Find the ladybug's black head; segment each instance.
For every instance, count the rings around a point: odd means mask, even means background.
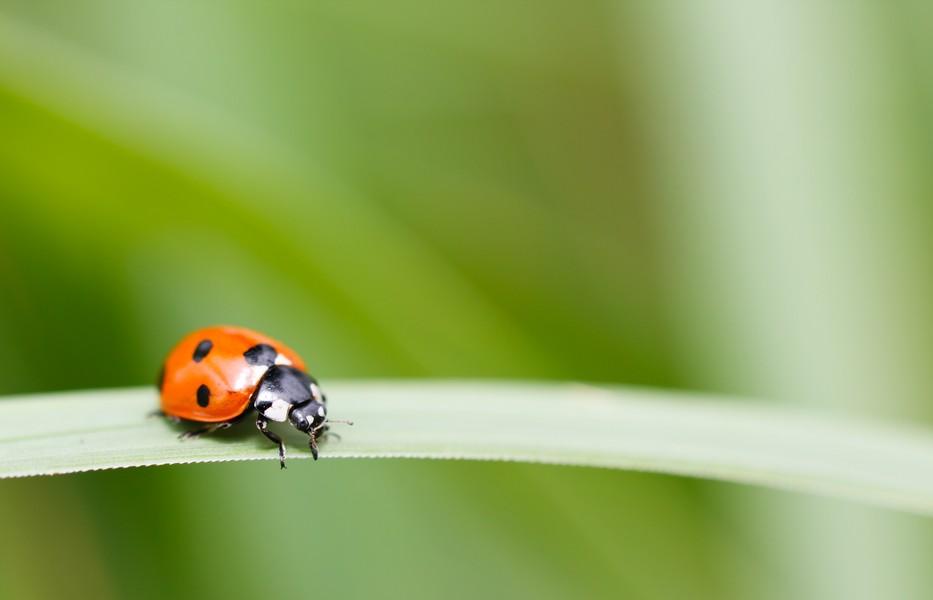
[[[324,428],[326,420],[326,408],[325,404],[312,398],[302,404],[295,406],[289,414],[289,422],[300,431],[308,433],[319,432]]]

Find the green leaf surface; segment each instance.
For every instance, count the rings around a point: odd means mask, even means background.
[[[356,426],[333,425],[339,436],[330,436],[322,442],[321,458],[385,458],[394,457],[520,461],[641,470],[693,476],[816,493],[933,515],[933,431],[910,426],[855,421],[849,418],[690,394],[576,384],[378,381],[329,383],[331,417],[353,419]],[[20,477],[138,466],[277,458],[275,448],[248,424],[182,443],[176,436],[185,427],[147,416],[158,406],[154,389],[135,388],[8,398],[0,403],[0,477]],[[290,448],[289,460],[309,457],[305,437],[284,425],[279,430]]]

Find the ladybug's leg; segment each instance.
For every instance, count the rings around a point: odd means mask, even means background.
[[[167,414],[160,410],[156,410],[146,415],[150,418],[157,418],[159,417],[164,418],[174,424],[177,424],[181,422],[181,418],[177,416]]]
[[[314,461],[318,459],[318,451],[316,443],[316,431],[312,430],[309,435],[310,435],[309,446],[311,450]]]
[[[203,434],[210,433],[219,429],[225,429],[231,426],[231,422],[221,422],[219,423],[210,423],[199,429],[195,430],[186,431],[177,436],[182,440],[194,439]]]
[[[316,435],[316,440],[325,440],[332,437],[337,439],[338,441],[342,441],[342,436],[334,431],[326,430]]]
[[[267,429],[267,419],[262,414],[257,418],[256,425],[260,432],[273,442],[279,446],[280,469],[286,469],[285,460],[285,447],[281,438],[273,432]]]

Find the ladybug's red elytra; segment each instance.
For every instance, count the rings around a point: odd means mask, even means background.
[[[246,328],[229,326],[215,326],[196,330],[182,339],[167,356],[160,378],[161,414],[176,422],[183,420],[205,423],[200,429],[184,432],[178,437],[187,439],[228,427],[257,410],[256,426],[267,438],[278,445],[281,468],[285,468],[285,446],[280,437],[267,429],[268,421],[288,421],[297,429],[309,435],[309,444],[314,460],[318,458],[316,439],[328,430],[326,398],[314,378],[308,374],[304,363],[296,353],[278,341]]]

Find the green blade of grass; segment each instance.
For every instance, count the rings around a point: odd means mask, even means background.
[[[686,475],[815,493],[933,515],[933,431],[919,427],[871,422],[690,394],[574,384],[394,381],[390,382],[340,382],[328,384],[331,418],[355,420],[355,426],[333,425],[340,437],[331,436],[321,443],[321,458],[362,458],[397,457],[523,461],[640,470]],[[184,428],[147,415],[158,406],[154,389],[137,388],[8,398],[0,402],[0,477],[45,475],[114,468],[232,460],[277,459],[276,448],[254,430],[250,420],[237,427],[181,443],[176,436]],[[279,428],[289,447],[289,460],[310,457],[306,437],[286,426]]]

